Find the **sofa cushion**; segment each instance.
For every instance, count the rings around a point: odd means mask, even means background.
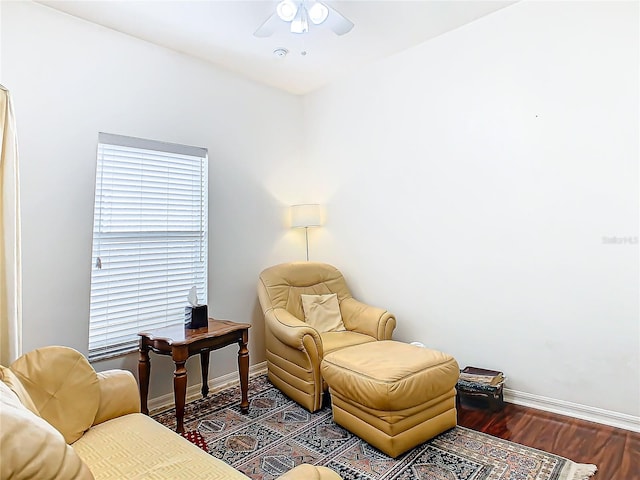
[[[9,368],[0,365],[0,378],[16,395],[22,404],[24,406],[36,415],[40,415],[38,410],[28,393],[18,378]]]
[[[63,435],[67,443],[71,443],[78,439],[93,423],[100,401],[100,389],[96,372],[83,355],[75,350],[67,347],[53,346],[38,349],[28,353],[17,359],[10,367],[19,379],[29,394],[41,416]]]
[[[150,478],[159,480],[166,479],[180,480],[219,479],[232,480],[249,478],[224,462],[208,454],[182,437],[145,415],[134,413],[114,419],[93,427],[81,438],[73,444],[73,448],[89,467],[97,480],[105,479],[117,479],[138,480]]]
[[[345,331],[345,327],[341,316],[337,294],[333,293],[332,294],[312,295],[302,294],[301,297],[306,324],[307,323],[321,333],[328,332]]]
[[[0,478],[9,480],[34,479],[79,480],[92,480],[93,476],[87,467],[55,428],[26,408],[20,401],[18,397],[4,382],[0,382],[0,450],[2,454],[2,460],[0,464]]]

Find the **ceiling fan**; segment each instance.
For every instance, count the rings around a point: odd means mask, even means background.
[[[340,13],[331,7],[322,2],[314,0],[283,0],[278,3],[275,14],[274,12],[254,33],[255,37],[267,37],[273,34],[281,22],[285,22],[290,23],[290,32],[300,34],[309,32],[309,24],[318,25],[323,25],[329,28],[338,35],[343,35],[349,32],[353,28],[354,24]]]

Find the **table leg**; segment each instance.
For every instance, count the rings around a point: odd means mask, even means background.
[[[148,415],[149,412],[147,403],[150,371],[150,366],[149,349],[145,344],[143,339],[140,340],[139,355],[139,363],[138,367],[139,385],[141,408],[141,413]]]
[[[247,347],[248,339],[248,328],[242,331],[242,337],[239,341],[238,363],[241,389],[241,394],[242,394],[240,407],[242,413],[247,413],[249,409],[248,392],[249,356],[249,352]]]
[[[184,349],[172,349],[172,357],[176,367],[174,374],[174,394],[176,413],[176,431],[179,433],[184,433],[184,411],[186,398],[187,372],[185,365],[189,353]]]
[[[209,391],[208,382],[209,358],[210,350],[202,350],[200,353],[201,368],[202,376],[202,396],[205,397],[207,396]]]

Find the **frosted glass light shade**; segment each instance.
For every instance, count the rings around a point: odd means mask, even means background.
[[[327,19],[329,12],[328,8],[323,4],[319,2],[315,2],[308,10],[309,17],[314,24],[318,25],[322,23]]]
[[[320,204],[301,204],[291,206],[291,224],[292,228],[299,228],[321,226]]]
[[[279,17],[281,19],[288,22],[292,21],[296,16],[298,10],[298,6],[291,0],[282,0],[277,6],[276,10]]]

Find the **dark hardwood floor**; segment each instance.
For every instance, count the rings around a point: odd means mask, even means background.
[[[543,411],[507,403],[501,411],[494,413],[476,403],[463,402],[458,408],[458,424],[479,431],[521,444],[552,453],[580,463],[589,463],[597,465],[598,471],[592,480],[640,480],[640,434],[625,430]]]

